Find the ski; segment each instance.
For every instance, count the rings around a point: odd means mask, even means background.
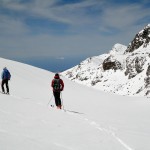
[[[0,91],[0,93],[6,95],[11,95],[9,93],[5,93]]]

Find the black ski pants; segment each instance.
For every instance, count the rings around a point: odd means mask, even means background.
[[[55,97],[55,102],[56,106],[61,106],[61,103],[60,92],[57,92],[53,91],[54,99]]]
[[[5,92],[4,84],[5,86],[6,84],[6,89],[8,94],[9,92],[8,79],[3,79],[1,84],[2,92],[6,93]]]

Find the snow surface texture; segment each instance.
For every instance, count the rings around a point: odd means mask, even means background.
[[[145,96],[149,97],[150,93],[150,24],[138,33],[128,47],[125,46],[120,44],[115,44],[111,51],[107,54],[105,54],[88,58],[82,62],[78,65],[62,73],[62,75],[63,75],[71,80],[91,87],[91,86],[97,89],[104,91],[118,94],[122,95],[139,96]]]
[[[0,150],[150,150],[150,141],[149,143],[150,136],[150,104],[149,99],[141,97],[136,97],[117,96],[113,94],[109,94],[86,86],[74,83],[67,79],[62,78],[65,84],[65,90],[62,92],[63,110],[58,110],[54,107],[53,109],[50,105],[54,105],[54,101],[50,84],[54,74],[50,72],[24,64],[0,58],[0,66],[1,70],[6,66],[11,73],[12,77],[9,82],[10,90],[10,95],[0,94]],[[95,63],[100,59],[95,58]]]

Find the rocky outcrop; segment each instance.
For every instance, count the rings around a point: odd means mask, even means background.
[[[147,69],[146,73],[146,77],[144,79],[145,84],[144,89],[146,90],[145,94],[146,96],[150,95],[150,67],[149,63]]]
[[[130,79],[134,77],[138,74],[142,72],[144,69],[144,65],[146,61],[146,58],[141,56],[128,56],[126,59],[126,68],[125,73],[126,77],[128,75],[129,80]]]
[[[104,71],[107,70],[111,69],[115,70],[122,69],[122,65],[121,64],[118,60],[114,59],[113,60],[113,56],[109,56],[108,58],[104,60],[103,64],[102,64]]]
[[[133,40],[129,45],[126,51],[124,52],[127,53],[129,52],[130,53],[139,48],[140,46],[147,47],[147,46],[150,42],[150,25],[147,25],[144,29],[137,34],[136,35]]]

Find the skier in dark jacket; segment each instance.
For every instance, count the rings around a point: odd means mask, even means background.
[[[6,67],[4,68],[3,69],[1,76],[2,80],[1,84],[2,92],[3,93],[5,94],[5,90],[4,85],[6,85],[6,90],[7,90],[6,94],[9,94],[9,90],[8,81],[10,80],[11,76],[11,75],[7,68]]]
[[[53,94],[55,99],[55,103],[58,109],[61,109],[62,107],[60,95],[61,92],[64,88],[64,84],[62,78],[61,80],[58,73],[56,73],[54,77],[54,78],[51,83],[51,87],[53,88]]]

